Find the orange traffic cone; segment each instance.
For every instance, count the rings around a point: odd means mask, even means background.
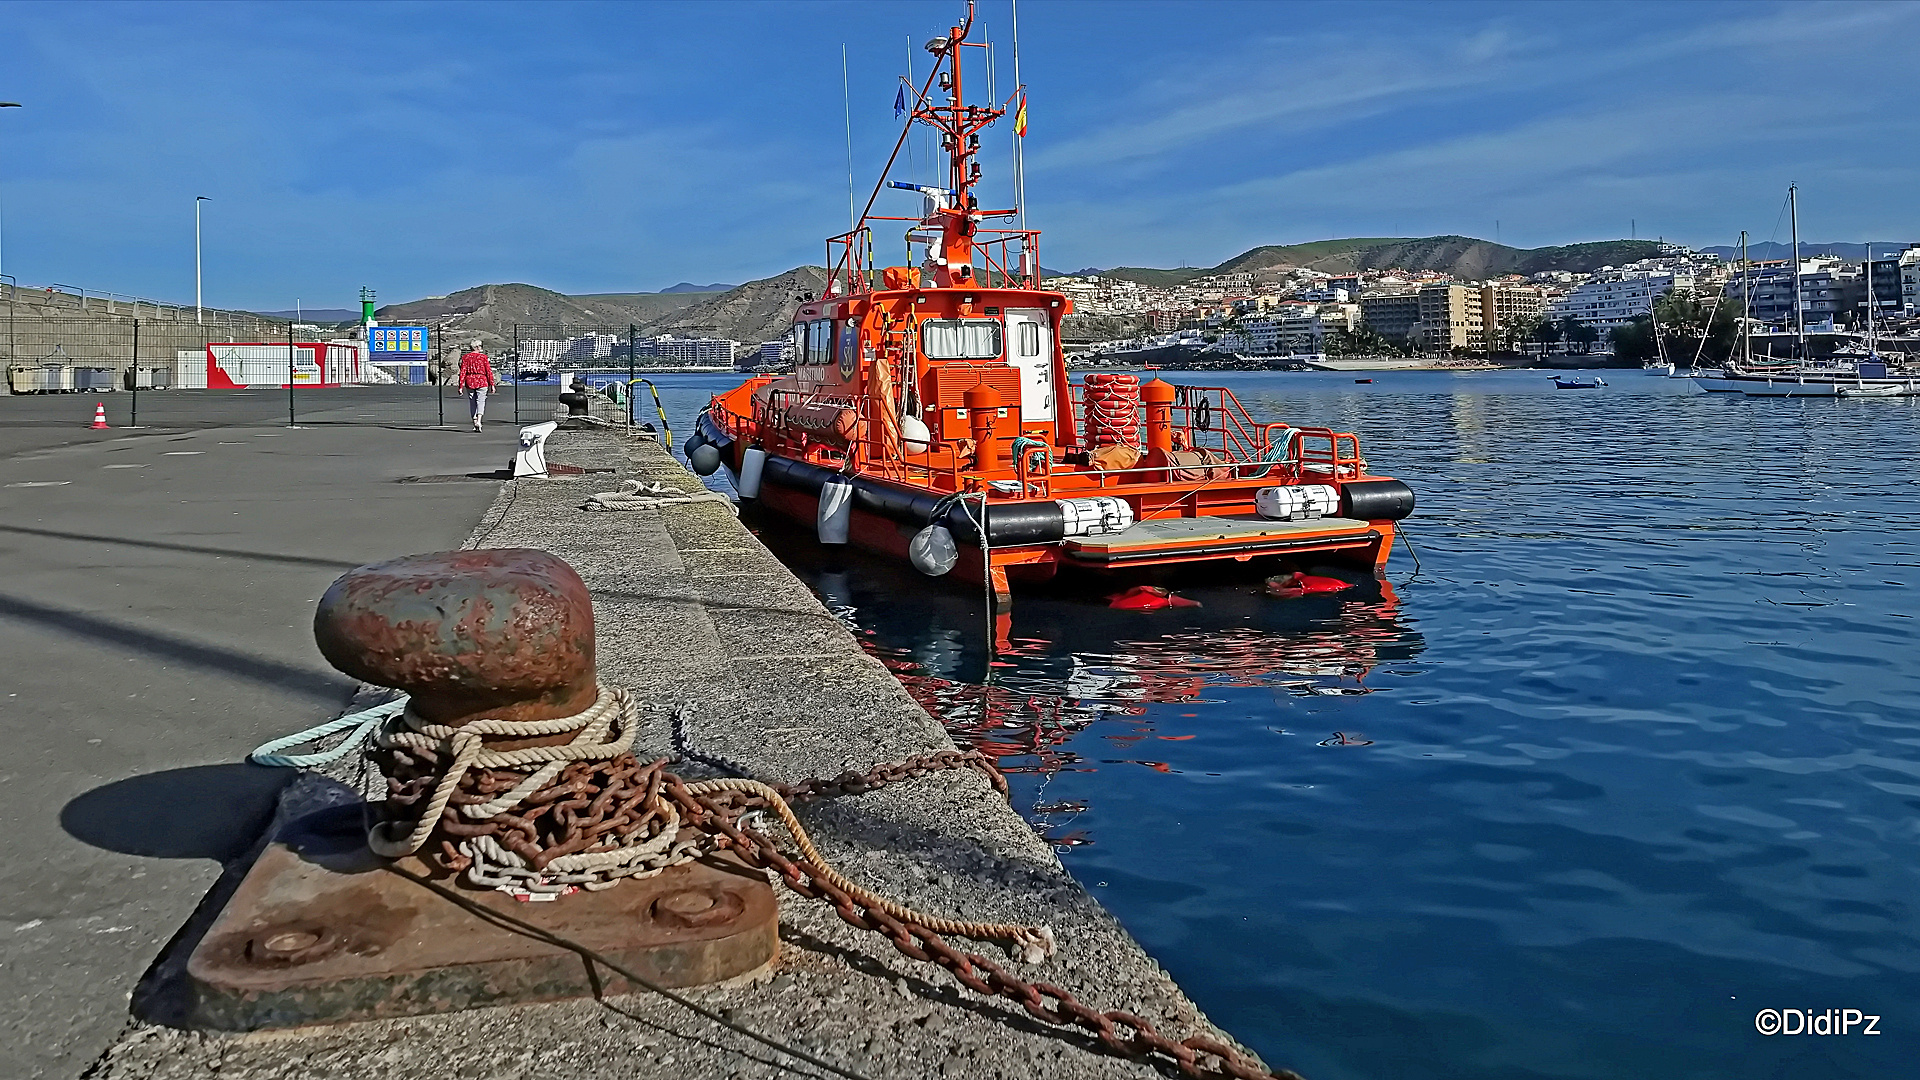
[[[106,419],[103,401],[96,404],[96,412],[93,421],[91,425],[91,429],[98,430],[104,430],[109,428]]]

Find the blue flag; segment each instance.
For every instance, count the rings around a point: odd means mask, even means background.
[[[906,108],[905,89],[903,84],[897,91],[896,100],[894,104],[894,112],[896,119],[900,118],[904,113]]]

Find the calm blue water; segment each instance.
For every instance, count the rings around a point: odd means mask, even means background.
[[[1167,373],[1172,382],[1229,386],[1256,412],[1359,432],[1374,470],[1409,481],[1421,502],[1407,529],[1424,569],[1396,551],[1390,593],[1361,599],[1270,600],[1254,579],[1183,589],[1205,607],[1152,613],[1109,612],[1097,595],[1020,595],[1012,620],[1016,652],[988,668],[977,595],[873,560],[763,533],[960,739],[1003,755],[1020,809],[1058,845],[1064,862],[1225,1028],[1312,1080],[1913,1077],[1920,1067],[1920,666],[1912,662],[1920,564],[1920,402],[1765,400],[1692,393],[1685,382],[1612,371],[1605,390],[1557,392],[1541,372],[1373,375]],[[1879,1037],[1760,1036],[1754,1015],[1763,1007],[1879,1013]]]

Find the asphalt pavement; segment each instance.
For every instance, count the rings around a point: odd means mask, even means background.
[[[514,447],[515,425],[496,419],[483,434],[438,424],[437,391],[429,386],[295,391],[296,426],[288,427],[285,391],[169,391],[140,394],[138,429],[128,429],[133,395],[0,397],[0,810],[0,978],[9,991],[0,1003],[0,1077],[78,1077],[126,1024],[128,993],[220,875],[222,862],[247,850],[263,824],[285,773],[240,763],[259,742],[333,716],[347,703],[354,684],[324,663],[313,643],[310,618],[319,595],[345,569],[399,555],[460,547],[488,506]],[[106,402],[111,430],[88,430],[96,400]],[[464,403],[448,392],[447,419],[464,422]]]

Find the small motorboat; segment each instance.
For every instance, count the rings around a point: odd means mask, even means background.
[[[1361,379],[1356,379],[1353,381],[1357,384],[1369,384],[1374,381],[1370,378],[1363,378]]]
[[[1566,378],[1555,376],[1554,383],[1558,389],[1589,389],[1607,386],[1605,380],[1597,376],[1589,380],[1576,377]]]

